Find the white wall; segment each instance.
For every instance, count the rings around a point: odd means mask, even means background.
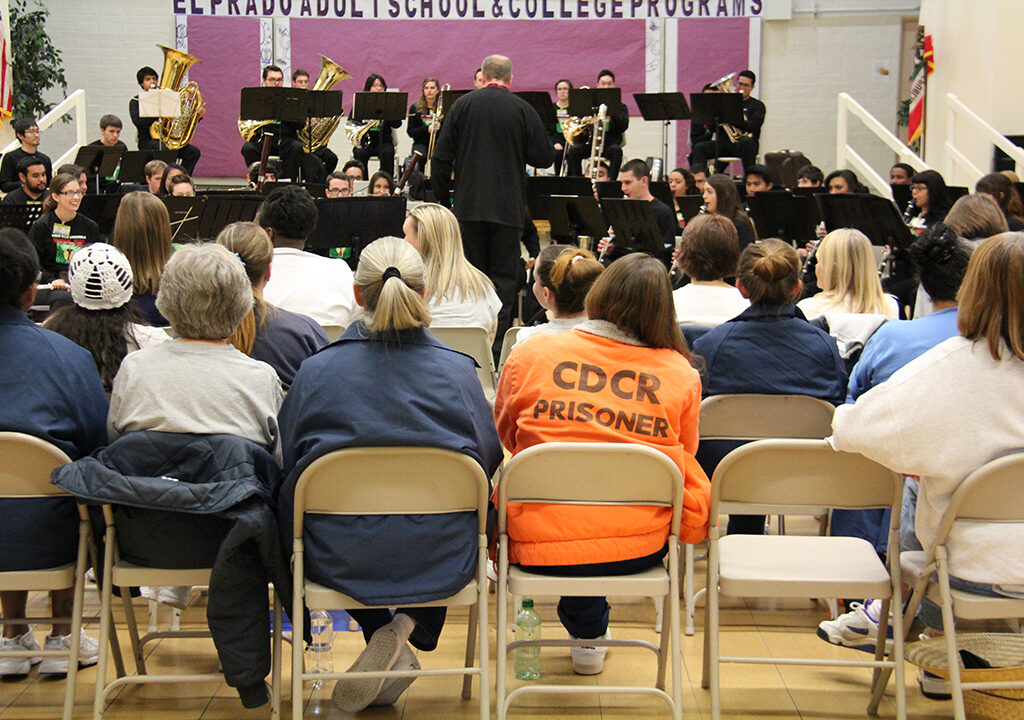
[[[768,106],[760,146],[761,153],[785,148],[802,151],[827,174],[835,168],[837,96],[840,91],[849,93],[891,131],[895,131],[899,96],[901,20],[898,16],[832,15],[817,17],[806,14],[795,14],[791,20],[763,21],[761,72],[756,93]],[[876,169],[887,172],[894,155],[857,121],[850,121],[852,144]]]

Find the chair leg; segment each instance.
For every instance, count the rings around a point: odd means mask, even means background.
[[[945,548],[940,546],[936,550],[937,565],[941,603],[941,610],[949,671],[950,691],[952,696],[955,720],[965,720],[965,713],[959,664],[959,657],[956,644],[955,620],[953,615],[947,562]]]
[[[276,588],[272,591],[273,601],[273,621],[272,654],[271,703],[271,719],[276,720],[280,718],[282,671],[282,630],[283,614],[281,600],[277,593]]]
[[[140,639],[129,587],[120,587],[120,593],[133,652],[135,660],[137,674],[143,675],[147,674],[144,657],[143,649]]]
[[[496,593],[496,712],[498,720],[504,720],[505,714],[506,676],[507,672],[508,617],[508,591],[507,584],[508,564],[506,538],[502,536],[499,542],[498,565],[498,581]]]
[[[291,692],[292,710],[291,717],[295,720],[301,720],[303,713],[303,692],[304,668],[302,651],[304,642],[303,627],[304,623],[303,588],[303,569],[304,555],[300,549],[296,549],[293,553],[293,590],[292,607],[290,615],[292,623],[292,685]]]
[[[687,543],[684,546],[684,605],[686,610],[685,627],[685,634],[688,636],[693,636],[695,632],[694,625],[694,566],[695,562],[694,551],[694,545]]]
[[[475,646],[479,609],[478,604],[470,607],[470,615],[467,630],[465,661],[465,668],[472,668],[475,655]],[[462,693],[462,699],[467,700],[471,699],[472,685],[472,675],[467,674],[464,677]]]
[[[113,532],[108,527],[104,551],[103,578],[101,590],[100,630],[99,649],[95,685],[93,714],[94,720],[102,720],[105,698],[107,655],[111,646],[110,637],[114,631],[112,612],[112,574],[111,570],[113,563]]]
[[[79,667],[80,643],[84,597],[84,590],[86,566],[87,527],[84,522],[80,526],[79,540],[73,597],[71,628],[71,646],[69,655],[63,712],[63,720],[71,720],[74,712],[74,705]]]
[[[488,593],[486,579],[486,572],[482,572],[482,581],[479,585],[479,594],[478,598],[479,612],[477,627],[479,634],[480,700],[480,720],[489,720],[490,704],[490,680],[488,672],[489,662],[489,650],[488,637],[489,629],[488,606]],[[482,537],[479,564],[486,564],[486,551],[487,539]]]
[[[671,641],[669,647],[669,651],[671,655],[672,675],[673,720],[682,720],[682,670],[680,620],[679,587],[678,567],[679,563],[678,552],[680,544],[676,541],[670,549],[670,556],[674,554],[670,559],[670,566],[673,571],[670,575],[670,597],[669,620]],[[692,550],[692,546],[687,543],[686,547]],[[663,626],[662,631],[663,638],[665,634]]]
[[[660,638],[660,647],[658,657],[658,661],[656,681],[656,689],[665,690],[665,677],[669,656],[673,651],[671,643],[671,632],[666,632],[665,617],[663,613],[659,626]],[[664,606],[665,601],[664,598],[659,598]]]

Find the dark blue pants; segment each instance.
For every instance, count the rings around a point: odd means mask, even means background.
[[[410,617],[417,623],[409,639],[410,644],[422,651],[431,651],[435,649],[444,624],[447,608],[443,607],[414,607],[402,608],[397,611]],[[346,611],[360,624],[366,642],[368,642],[375,631],[387,624],[393,619],[394,615],[387,607],[377,609],[354,609]]]

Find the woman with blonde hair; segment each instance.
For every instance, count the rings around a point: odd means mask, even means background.
[[[462,452],[478,463],[489,478],[503,459],[490,410],[471,359],[446,347],[427,332],[431,313],[423,297],[426,287],[424,262],[414,248],[399,238],[386,237],[369,244],[361,253],[355,276],[355,296],[365,316],[349,326],[339,340],[302,363],[280,413],[286,480],[281,492],[279,517],[286,537],[291,534],[293,496],[296,481],[306,467],[322,455],[342,448],[376,446],[426,446]],[[409,644],[422,651],[435,650],[445,617],[445,607],[404,607],[396,614],[386,608],[398,598],[425,603],[449,596],[453,587],[461,587],[476,572],[476,513],[453,513],[440,515],[342,516],[306,516],[306,569],[310,579],[379,609],[348,610],[362,628],[367,646],[349,672],[416,669],[420,667]],[[414,678],[342,679],[335,686],[332,702],[341,710],[354,713],[370,705],[393,705]]]
[[[467,260],[464,254],[458,221],[451,211],[437,204],[424,204],[410,210],[403,227],[406,241],[418,250],[424,259],[426,283],[425,299],[430,309],[431,325],[435,327],[478,326],[489,330],[492,340],[497,326],[497,315],[501,308],[501,302],[490,279]]]
[[[439,129],[434,125],[441,88],[439,81],[436,77],[426,77],[421,84],[421,94],[418,100],[409,109],[407,124],[407,132],[413,142],[412,151],[421,153],[425,163],[431,135]]]
[[[517,345],[533,335],[556,333],[571,330],[586,319],[584,303],[588,291],[604,268],[589,251],[566,245],[551,244],[540,250],[533,271],[533,293],[538,302],[551,316],[551,321],[537,326],[522,328],[517,335]]]
[[[846,228],[833,231],[823,238],[816,251],[817,266],[816,271],[818,284],[822,292],[798,302],[798,306],[809,320],[828,313],[867,314],[884,315],[888,320],[899,316],[899,308],[896,299],[883,293],[879,279],[870,241],[860,230]]]
[[[263,291],[270,277],[273,258],[273,246],[268,234],[258,224],[251,222],[235,222],[226,227],[217,235],[216,242],[234,252],[242,262],[252,286],[253,307],[229,340],[231,344],[251,357],[266,362],[275,369],[285,390],[289,388],[301,363],[328,343],[329,339],[321,326],[309,317],[274,306],[264,300]]]
[[[165,326],[169,323],[158,311],[155,303],[161,277],[173,250],[171,239],[169,214],[164,204],[150,192],[132,192],[123,197],[119,206],[115,222],[111,243],[128,258],[134,278],[134,303],[146,319],[154,326]]]

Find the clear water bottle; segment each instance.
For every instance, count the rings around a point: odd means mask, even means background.
[[[515,620],[515,634],[516,640],[541,640],[541,618],[534,609],[532,599],[524,598]],[[514,661],[514,673],[516,678],[523,680],[534,680],[540,678],[540,647],[536,646],[516,647]]]
[[[333,642],[333,619],[327,610],[318,610],[311,613],[310,622],[311,642],[307,649],[308,666],[311,666],[311,671],[317,674],[333,672],[333,660],[332,656]],[[323,680],[316,680],[314,685],[317,689],[323,684]]]

